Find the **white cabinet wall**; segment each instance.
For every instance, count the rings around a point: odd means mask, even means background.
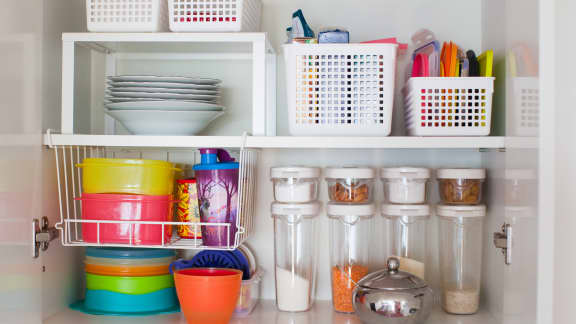
[[[571,223],[569,202],[574,193],[570,185],[572,179],[561,174],[573,174],[574,162],[570,140],[560,141],[561,136],[570,133],[572,119],[562,117],[565,111],[554,109],[556,72],[559,78],[569,73],[551,63],[557,48],[569,42],[554,44],[555,31],[569,33],[572,22],[560,5],[554,10],[555,1],[521,0],[426,1],[364,0],[354,2],[339,0],[292,1],[264,0],[262,31],[266,31],[278,54],[277,123],[278,135],[287,135],[285,86],[281,48],[292,11],[301,7],[314,28],[337,25],[351,29],[352,42],[395,36],[406,43],[414,31],[422,27],[432,29],[441,40],[454,40],[464,47],[477,50],[495,48],[497,91],[495,118],[500,118],[494,134],[505,137],[467,140],[384,138],[355,150],[353,141],[334,138],[311,143],[283,138],[269,139],[254,138],[247,141],[262,149],[258,171],[256,233],[248,240],[266,274],[263,283],[263,299],[272,300],[274,296],[273,251],[273,229],[269,209],[272,198],[268,172],[270,166],[296,163],[323,167],[344,164],[356,164],[374,166],[415,165],[427,167],[483,167],[488,169],[487,194],[488,215],[485,229],[482,310],[478,315],[463,317],[448,316],[437,310],[429,323],[477,324],[481,323],[570,324],[566,302],[574,284],[571,275],[575,263],[570,250],[576,240],[561,222]],[[64,248],[56,241],[37,259],[31,259],[31,219],[48,216],[52,224],[59,221],[53,153],[43,145],[42,136],[45,129],[60,129],[60,32],[81,32],[85,30],[83,1],[4,0],[0,5],[0,80],[2,99],[0,103],[0,306],[0,323],[183,323],[180,315],[152,317],[143,319],[91,317],[67,309],[68,304],[80,297],[82,284],[82,248]],[[546,107],[546,115],[541,113],[539,135],[520,137],[512,131],[519,107],[511,98],[516,79],[507,72],[509,50],[519,44],[529,47],[541,60],[540,74],[532,77],[540,92],[540,106]],[[320,226],[319,241],[322,251],[319,260],[318,304],[313,312],[293,315],[275,312],[271,301],[264,301],[253,316],[235,323],[358,323],[354,318],[332,314],[327,302],[330,298],[327,226]],[[77,67],[89,76],[77,83],[75,102],[83,108],[77,118],[85,133],[103,133],[104,120],[99,107],[103,84],[98,72],[103,72],[102,57],[80,49]],[[506,266],[502,255],[491,243],[492,234],[505,222],[514,225],[513,264]],[[407,61],[400,59],[392,135],[403,136],[402,103],[399,93]],[[224,130],[220,122],[209,130],[210,135],[239,135],[251,125],[240,117],[252,115],[247,110],[246,115],[238,114],[239,122]],[[437,224],[433,220],[430,239],[433,287],[438,287]],[[379,237],[374,240],[374,266],[383,264],[383,221],[377,216]],[[237,65],[227,77],[230,85],[241,85],[250,66]],[[242,101],[234,108],[250,107],[248,88],[232,93]],[[520,181],[523,192],[520,202],[511,200],[509,195],[514,188],[514,179]],[[142,67],[129,62],[121,66],[119,71],[142,71]],[[568,77],[560,79],[565,95],[572,90]],[[570,107],[571,97],[564,95],[556,100],[566,102],[564,109]],[[203,144],[199,139],[190,139],[190,150]],[[239,147],[238,138],[230,138],[230,147]],[[433,185],[432,203],[437,202],[437,194]],[[147,66],[150,73],[163,67]],[[324,183],[320,198],[326,200]],[[328,224],[323,213],[320,222]],[[557,191],[563,200],[554,198]]]

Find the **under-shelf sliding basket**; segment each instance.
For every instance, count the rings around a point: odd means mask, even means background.
[[[262,6],[261,0],[169,0],[169,25],[171,31],[181,32],[256,32],[260,29]]]
[[[168,30],[168,21],[167,4],[166,0],[86,0],[87,22],[87,30],[93,32],[159,32]]]
[[[463,78],[457,77],[430,77],[428,78],[410,78],[404,90],[405,98],[405,123],[409,135],[416,136],[486,136],[490,134],[492,107],[492,101],[494,86],[494,78],[488,77],[467,77]]]
[[[174,151],[153,149],[147,150],[124,149],[81,146],[52,146],[55,158],[61,219],[56,226],[61,232],[61,238],[63,246],[101,246],[196,249],[233,250],[243,243],[252,233],[257,177],[258,150],[250,149],[241,149],[239,153],[239,172],[237,214],[236,223],[203,223],[174,221],[174,213],[168,212],[159,216],[157,211],[163,208],[146,204],[148,199],[154,201],[162,196],[136,196],[112,194],[83,194],[83,180],[85,171],[77,166],[89,157],[102,158],[149,158],[171,160],[171,157],[186,154],[185,160],[194,162],[197,157],[196,150]],[[193,226],[193,232],[200,232],[201,227],[227,231],[229,239],[226,245],[216,247],[203,245],[202,239],[181,239],[176,232],[177,225]],[[138,210],[139,220],[115,220],[107,216],[84,219],[85,207],[97,212],[103,205],[111,201],[121,203],[123,208]],[[165,201],[159,202],[168,209]],[[234,230],[234,224],[237,230],[233,236]]]
[[[386,136],[390,135],[395,82],[397,45],[392,44],[284,44],[284,55],[286,64],[287,96],[290,134],[295,135],[360,136]]]

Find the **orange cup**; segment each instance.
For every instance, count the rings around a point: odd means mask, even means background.
[[[177,294],[184,314],[188,324],[227,324],[230,320],[237,303],[240,291],[242,278],[242,271],[233,269],[205,268],[193,268],[175,271],[174,276]]]

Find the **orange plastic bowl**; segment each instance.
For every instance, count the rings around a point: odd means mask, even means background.
[[[100,275],[111,276],[135,277],[144,276],[155,276],[169,274],[169,265],[167,264],[163,265],[147,266],[105,265],[107,266],[102,265],[90,264],[86,263],[85,267],[85,271],[88,273]]]
[[[229,323],[236,305],[239,296],[242,278],[242,271],[233,269],[207,268],[193,268],[176,271],[174,276],[177,294],[184,314],[188,324],[225,324]]]

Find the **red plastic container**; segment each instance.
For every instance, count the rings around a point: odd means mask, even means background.
[[[82,220],[130,221],[152,221],[161,222],[172,221],[173,201],[170,195],[155,196],[145,195],[103,194],[88,194],[84,193],[80,199],[82,203]],[[170,242],[172,232],[171,226],[164,224],[164,236],[162,241],[162,225],[154,224],[113,224],[99,223],[99,242],[98,238],[98,223],[82,223],[82,230],[83,240],[88,243],[108,243],[142,245],[157,245]]]

